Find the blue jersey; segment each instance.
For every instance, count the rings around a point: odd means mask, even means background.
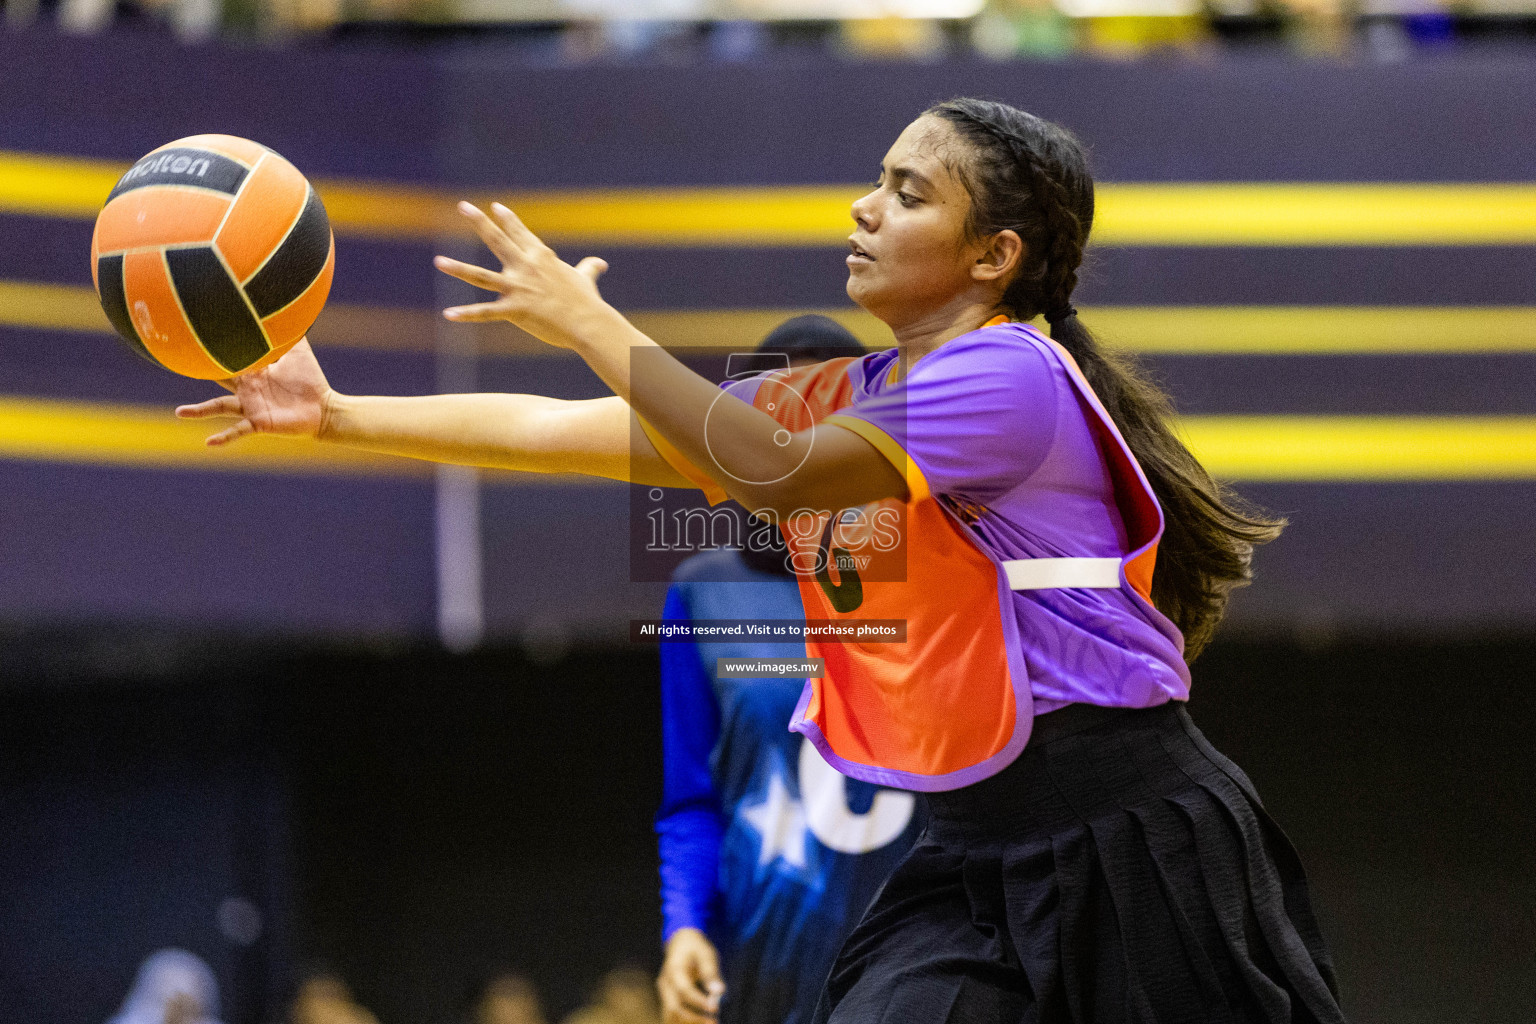
[[[804,679],[714,679],[717,657],[802,657],[802,646],[743,641],[661,644],[665,800],[658,818],[665,936],[684,926],[702,929],[719,947],[727,990],[721,1009],[721,1024],[798,1022],[809,1019],[830,966],[848,932],[916,838],[921,816],[914,796],[845,778],[825,762],[813,745],[788,729]],[[735,551],[721,550],[695,556],[678,568],[663,617],[676,622],[697,619],[803,619],[801,600],[794,578],[763,573],[748,567]]]

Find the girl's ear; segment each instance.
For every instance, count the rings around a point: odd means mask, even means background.
[[[1019,235],[1011,229],[1005,229],[992,236],[974,264],[971,273],[974,280],[981,281],[1007,280],[1022,263],[1025,247]]]

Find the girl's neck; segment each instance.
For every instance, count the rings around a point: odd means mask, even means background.
[[[899,372],[903,377],[917,361],[949,341],[978,329],[999,313],[998,309],[990,303],[965,301],[954,305],[943,307],[910,322],[892,326],[899,353]]]

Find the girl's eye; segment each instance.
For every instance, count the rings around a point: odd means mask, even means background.
[[[904,207],[910,207],[916,203],[916,198],[904,192],[897,192],[898,202]]]

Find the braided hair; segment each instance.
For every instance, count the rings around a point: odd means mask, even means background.
[[[1172,401],[1141,370],[1130,354],[1102,349],[1081,321],[1071,302],[1094,214],[1094,187],[1082,146],[1066,129],[1002,103],[963,98],[936,104],[925,113],[948,122],[965,147],[964,158],[953,168],[972,198],[968,230],[979,239],[1010,229],[1024,242],[1023,266],[1004,291],[1000,304],[1013,319],[1025,321],[1044,315],[1053,340],[1070,352],[1137,459],[1164,511],[1165,525],[1152,586],[1153,603],[1185,634],[1185,658],[1192,661],[1212,637],[1232,590],[1250,582],[1252,547],[1275,538],[1286,523],[1248,504],[1211,477],[1174,433]]]

